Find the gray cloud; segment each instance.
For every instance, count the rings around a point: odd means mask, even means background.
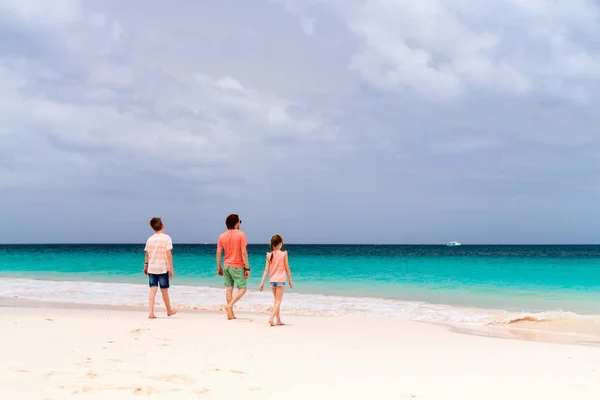
[[[11,228],[0,233],[1,242],[56,241],[142,241],[147,233],[148,217],[162,215],[177,242],[214,241],[229,211],[242,214],[251,242],[262,242],[277,230],[290,242],[443,242],[453,239],[469,242],[594,242],[595,228],[587,222],[596,214],[599,142],[595,109],[600,55],[596,41],[600,7],[584,0],[551,2],[492,1],[484,8],[472,0],[455,2],[452,9],[435,0],[417,2],[290,0],[262,0],[249,4],[230,1],[202,4],[189,0],[172,5],[157,0],[121,2],[58,0],[54,2],[0,0],[0,145],[5,155],[0,159],[0,218]]]

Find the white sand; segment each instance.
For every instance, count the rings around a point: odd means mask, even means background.
[[[263,314],[239,315],[246,318],[228,322],[221,313],[183,312],[171,318],[162,317],[152,321],[146,319],[146,311],[0,307],[0,336],[2,343],[0,362],[0,399],[142,399],[411,399],[558,399],[563,400],[600,399],[600,348],[481,337],[450,332],[444,327],[403,321],[360,318],[308,317],[289,316],[285,327],[269,327]]]

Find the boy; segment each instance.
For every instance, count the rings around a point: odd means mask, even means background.
[[[147,240],[145,248],[145,257],[144,274],[149,276],[149,281],[150,290],[149,299],[149,318],[153,319],[157,318],[154,313],[155,303],[155,298],[159,284],[164,303],[166,307],[168,316],[174,315],[177,311],[171,307],[168,291],[169,286],[169,281],[174,275],[172,252],[173,247],[171,237],[163,233],[165,228],[160,218],[155,217],[151,219],[150,224],[155,233]]]

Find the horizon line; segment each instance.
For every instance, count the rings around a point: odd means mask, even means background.
[[[446,246],[448,243],[286,243],[286,245],[314,245],[337,246]],[[17,245],[142,245],[146,242],[16,242],[12,243],[0,243],[0,246]],[[467,244],[463,243],[457,247],[470,246],[579,246],[600,245],[600,243],[469,243]],[[181,245],[197,245],[206,246],[211,245],[216,246],[217,242],[174,242],[174,244]],[[248,245],[263,245],[268,246],[268,243],[248,243]]]

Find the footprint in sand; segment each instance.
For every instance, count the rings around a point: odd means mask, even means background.
[[[51,318],[47,318],[44,320],[52,322],[53,321],[55,320]]]
[[[44,375],[44,379],[49,379],[57,375],[64,375],[62,376],[69,375],[75,375],[71,372],[61,371],[49,371]]]
[[[73,392],[72,391],[72,395],[82,393],[89,393],[94,391],[97,389],[94,387],[88,386],[84,386],[80,389],[82,390],[77,390]]]
[[[246,374],[248,373],[243,371],[237,370],[231,369],[233,370],[229,370],[233,373],[238,374]]]
[[[139,336],[145,332],[150,330],[147,328],[137,328],[135,329],[130,330],[130,334],[134,335],[135,336]]]
[[[150,388],[143,388],[137,387],[133,389],[133,392],[136,394],[140,394],[149,395],[153,393],[154,389]],[[131,388],[120,388],[122,389],[131,390]]]
[[[162,375],[154,377],[154,379],[155,379],[166,382],[173,383],[193,383],[196,381],[192,378],[184,375],[172,374],[168,374],[166,375]]]

